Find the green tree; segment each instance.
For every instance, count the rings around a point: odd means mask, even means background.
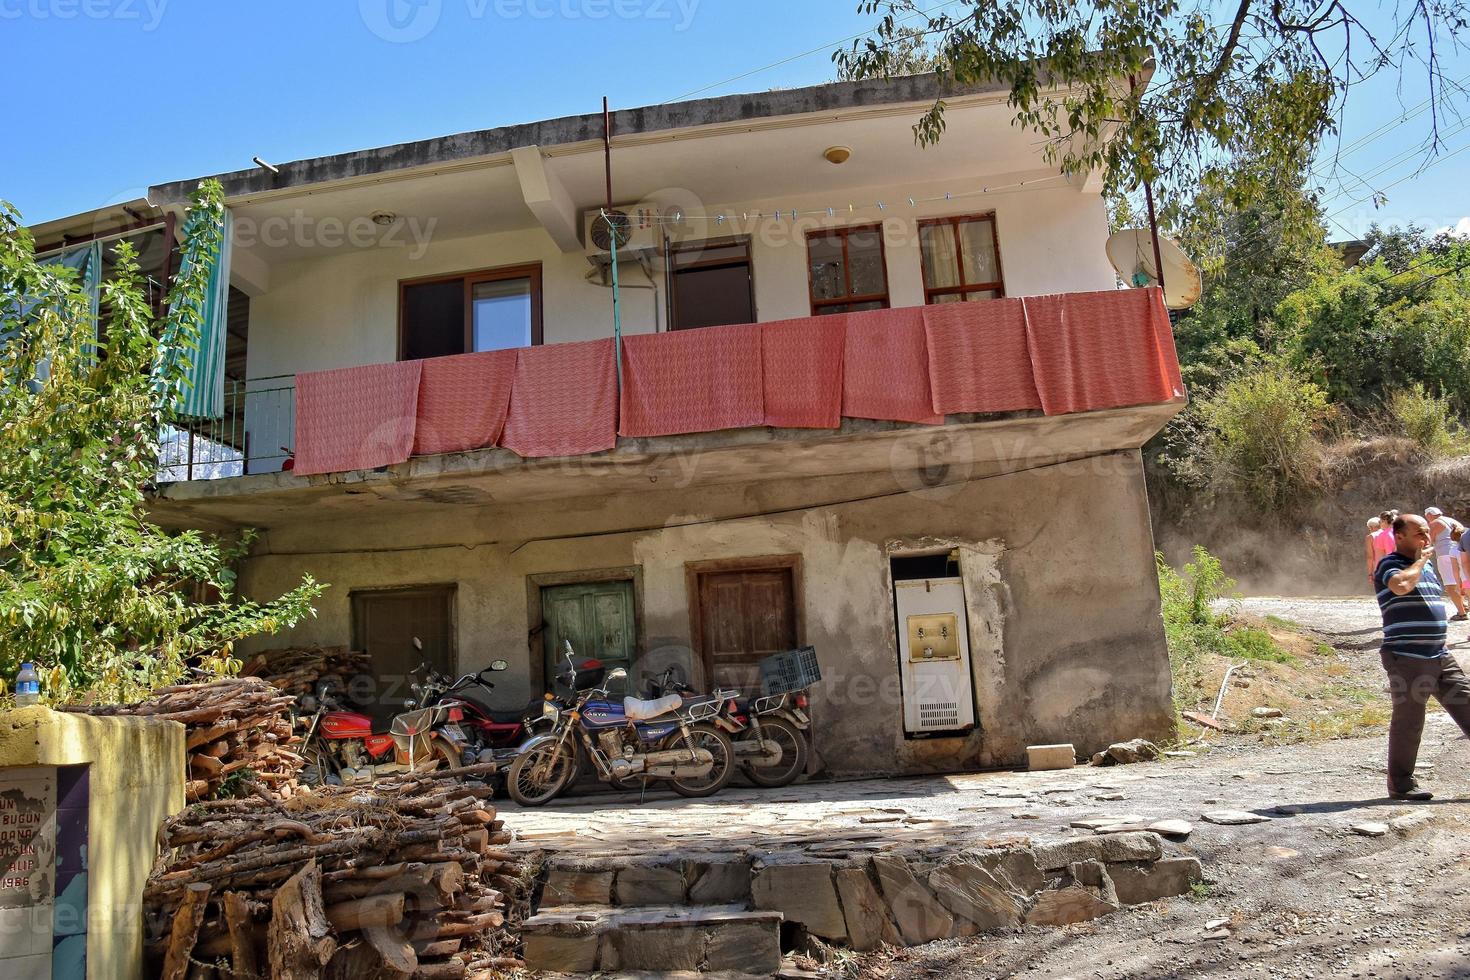
[[[1409,390],[1417,383],[1433,394],[1444,396],[1456,413],[1470,413],[1470,253],[1470,242],[1421,239],[1416,251],[1400,254],[1402,241],[1414,233],[1390,229],[1382,238],[1391,244],[1384,256],[1320,279],[1286,296],[1273,314],[1292,362],[1300,369],[1310,372],[1335,400],[1364,414],[1378,408],[1391,392]]]
[[[1180,244],[1201,268],[1205,287],[1199,302],[1181,319],[1177,333],[1182,358],[1192,361],[1209,357],[1210,349],[1243,339],[1251,342],[1267,353],[1276,351],[1273,317],[1276,306],[1290,293],[1342,267],[1339,255],[1326,244],[1326,231],[1318,198],[1308,186],[1309,161],[1303,152],[1288,170],[1272,171],[1267,161],[1258,157],[1238,158],[1232,182],[1245,180],[1260,189],[1244,204],[1233,204],[1231,192],[1203,187],[1182,212],[1178,223]]]
[[[1430,146],[1438,148],[1438,123],[1464,89],[1445,73],[1445,51],[1457,47],[1470,31],[1468,0],[1401,0],[1382,6],[1347,0],[1242,0],[1222,6],[1209,0],[1081,0],[971,0],[935,5],[917,0],[860,0],[859,12],[880,17],[872,35],[833,55],[844,74],[859,77],[892,73],[903,52],[897,41],[916,28],[930,40],[940,61],[939,76],[963,83],[996,81],[1007,87],[1016,122],[1045,136],[1049,156],[1069,172],[1102,171],[1113,189],[1134,187],[1146,179],[1154,182],[1168,220],[1203,186],[1242,201],[1261,191],[1259,181],[1232,179],[1233,161],[1242,152],[1257,154],[1266,166],[1259,175],[1286,170],[1327,133],[1351,88],[1383,71],[1421,71],[1435,94],[1430,115]],[[941,97],[915,122],[915,138],[924,145],[941,139],[946,121]]]
[[[249,533],[232,542],[192,531],[168,533],[146,519],[146,491],[158,458],[159,440],[197,340],[208,265],[200,259],[218,246],[222,221],[204,222],[207,231],[184,242],[185,270],[170,291],[167,315],[156,319],[144,294],[135,254],[128,243],[117,246],[117,273],[102,285],[102,309],[109,312],[102,339],[95,338],[90,303],[71,273],[36,262],[33,242],[14,209],[0,201],[0,376],[0,672],[8,679],[24,659],[44,667],[48,700],[87,696],[110,700],[133,699],[182,676],[192,658],[224,669],[236,640],[295,624],[308,614],[321,588],[309,578],[275,601],[258,603],[238,597],[233,566],[251,542]],[[223,207],[218,183],[205,182],[192,205],[219,217]]]
[[[928,32],[916,26],[898,25],[888,39],[884,49],[886,55],[881,64],[873,62],[863,64],[842,62],[838,66],[838,79],[844,81],[849,81],[866,78],[921,74],[937,71],[943,67],[942,58],[935,49]]]

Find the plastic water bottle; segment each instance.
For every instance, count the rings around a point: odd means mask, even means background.
[[[40,694],[40,679],[31,662],[23,662],[16,678],[15,699],[17,706],[35,705],[39,702]]]

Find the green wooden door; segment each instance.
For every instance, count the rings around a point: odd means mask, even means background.
[[[622,665],[631,675],[636,646],[636,631],[632,581],[622,580],[542,587],[542,614],[546,624],[544,640],[547,685],[549,690],[553,678],[563,669],[565,642],[570,641],[578,664],[590,658],[599,659],[610,668]]]

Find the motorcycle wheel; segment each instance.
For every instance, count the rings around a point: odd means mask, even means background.
[[[569,784],[576,769],[575,752],[563,750],[558,758],[552,759],[552,755],[558,748],[554,745],[545,745],[519,755],[511,765],[506,777],[505,784],[508,795],[520,805],[530,807],[539,806],[551,801]]]
[[[298,778],[301,784],[311,787],[315,787],[323,785],[341,785],[341,780],[333,771],[325,751],[318,747],[308,750],[304,755],[306,762],[302,769]]]
[[[805,734],[790,722],[780,718],[773,718],[760,722],[763,738],[776,742],[782,750],[781,760],[774,766],[757,766],[747,763],[742,764],[742,771],[747,778],[758,786],[772,788],[790,785],[805,771],[809,754]]]
[[[698,724],[691,726],[690,734],[695,747],[710,750],[714,760],[713,768],[707,776],[688,780],[670,779],[669,784],[674,791],[682,796],[694,798],[710,796],[722,789],[733,776],[736,765],[734,751],[729,738],[723,731],[711,725]],[[686,747],[682,733],[676,732],[662,743],[667,750]]]

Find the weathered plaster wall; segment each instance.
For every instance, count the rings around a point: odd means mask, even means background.
[[[142,911],[142,892],[157,853],[156,833],[164,818],[184,807],[185,727],[175,722],[141,718],[103,717],[57,712],[37,706],[12,710],[0,716],[0,767],[89,765],[88,901],[87,974],[97,980],[143,976],[143,949],[146,924]]]
[[[645,668],[658,669],[670,658],[688,659],[691,629],[684,568],[686,562],[797,553],[802,557],[805,641],[818,648],[825,679],[816,699],[817,741],[824,763],[837,772],[866,772],[1013,764],[1022,760],[1027,743],[1069,741],[1088,751],[1120,738],[1161,735],[1170,724],[1169,684],[1142,470],[1137,451],[1125,451],[922,491],[906,472],[561,502],[538,510],[426,506],[421,521],[274,527],[242,579],[248,594],[272,595],[307,571],[333,586],[319,604],[320,616],[272,642],[346,643],[351,639],[350,591],[432,583],[456,583],[460,666],[471,670],[503,656],[513,665],[500,690],[507,707],[525,702],[533,675],[527,644],[526,575],[641,565],[644,597],[640,626]],[[911,741],[903,738],[888,554],[955,546],[962,552],[981,731],[966,739]],[[476,547],[421,545],[453,541],[493,541]]]

